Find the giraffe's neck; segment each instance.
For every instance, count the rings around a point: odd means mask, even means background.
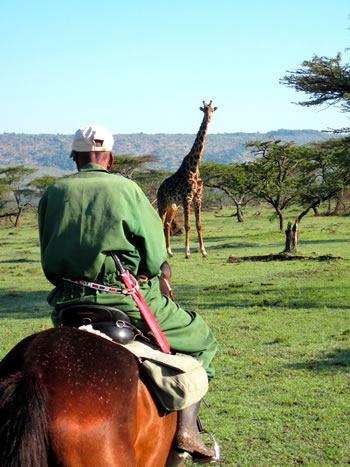
[[[182,167],[186,166],[187,170],[191,171],[195,171],[198,169],[203,152],[209,121],[208,116],[204,115],[201,125],[194,142],[191,150],[187,156],[183,159]]]

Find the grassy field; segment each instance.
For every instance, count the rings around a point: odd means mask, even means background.
[[[215,433],[222,450],[221,466],[287,466],[297,464],[313,466],[350,464],[350,378],[350,303],[349,298],[350,246],[349,217],[306,217],[301,224],[299,253],[315,258],[301,261],[242,262],[228,263],[229,255],[264,255],[283,251],[284,235],[277,230],[277,222],[269,223],[270,210],[264,209],[260,217],[247,213],[244,224],[240,224],[224,210],[218,217],[211,213],[203,213],[203,232],[209,259],[203,259],[199,253],[194,226],[191,231],[192,259],[184,260],[184,237],[172,238],[172,248],[175,255],[170,261],[173,271],[173,287],[176,298],[185,308],[200,312],[210,325],[219,341],[219,350],[215,360],[217,376],[211,383],[207,399],[211,409],[201,409],[204,427]],[[0,224],[0,240],[3,247],[0,253],[1,285],[0,294],[0,359],[24,336],[51,326],[46,298],[50,285],[41,273],[37,227],[34,215],[23,218],[23,225],[16,229]],[[316,256],[330,254],[343,259],[318,261]]]

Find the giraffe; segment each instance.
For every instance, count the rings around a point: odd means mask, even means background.
[[[203,100],[203,106],[199,109],[205,113],[202,122],[191,150],[184,158],[180,167],[175,173],[163,181],[159,188],[157,195],[157,201],[159,214],[162,220],[166,241],[167,252],[169,256],[173,256],[170,244],[170,228],[173,220],[180,205],[183,205],[185,224],[185,230],[186,234],[185,243],[185,257],[190,258],[189,238],[190,226],[190,213],[191,203],[193,202],[196,221],[196,225],[200,246],[200,250],[203,256],[207,257],[202,237],[200,212],[201,212],[202,195],[203,183],[200,177],[199,170],[199,165],[203,152],[208,126],[211,120],[212,113],[218,108],[212,106],[212,101],[207,104]]]

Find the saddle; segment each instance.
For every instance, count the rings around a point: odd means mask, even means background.
[[[77,328],[84,326],[90,325],[96,330],[105,334],[114,341],[121,344],[127,344],[134,340],[136,336],[143,333],[132,324],[128,315],[119,309],[102,305],[92,304],[76,304],[63,308],[59,313],[59,326],[65,326]]]
[[[59,313],[59,326],[67,326],[77,328],[90,325],[95,330],[105,334],[114,341],[125,346],[136,358],[141,371],[140,375],[152,395],[155,402],[160,410],[165,410],[169,412],[180,410],[191,405],[201,399],[208,390],[208,377],[200,361],[188,355],[179,354],[169,355],[161,352],[158,346],[152,344],[148,338],[137,328],[132,324],[127,314],[116,308],[101,305],[80,303],[63,308]],[[140,336],[143,340],[135,340],[136,336]]]

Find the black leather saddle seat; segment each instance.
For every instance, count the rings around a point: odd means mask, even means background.
[[[91,325],[96,330],[102,332],[115,341],[122,344],[126,344],[132,341],[140,331],[134,326],[132,324],[127,314],[116,308],[102,305],[92,304],[83,304],[81,303],[68,306],[59,311],[59,326],[65,326],[78,328],[85,325]]]

